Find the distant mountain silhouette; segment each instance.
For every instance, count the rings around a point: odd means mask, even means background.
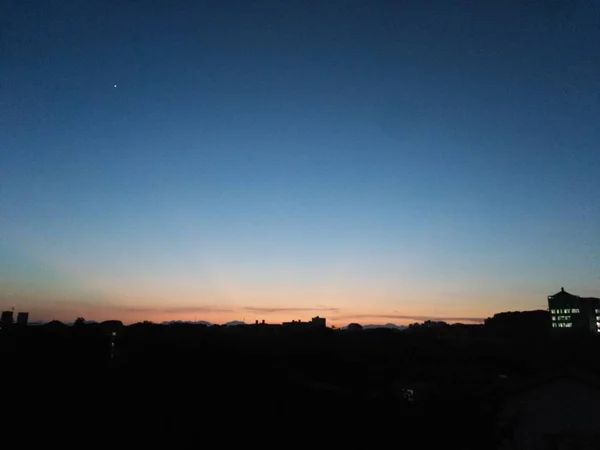
[[[378,329],[383,328],[401,330],[408,328],[407,326],[402,325],[398,325],[391,323],[385,324],[372,324],[364,325],[362,329]],[[190,324],[203,325],[209,327],[214,325],[213,323],[201,320],[199,321],[191,321],[176,320],[172,321],[166,321],[159,323],[162,325]],[[243,321],[233,320],[224,324],[224,326],[229,326],[248,325]],[[43,325],[50,322],[40,321],[29,322],[29,325],[34,326]],[[96,324],[99,322],[92,320],[85,320],[86,324]],[[71,321],[72,322],[64,322],[64,325],[73,326],[75,322]],[[346,329],[347,325],[340,328]]]
[[[38,326],[52,323],[54,322],[59,323],[59,322],[65,325],[69,326],[73,326],[75,323],[75,321],[65,322],[61,322],[56,320],[48,321],[36,320],[38,321],[29,321],[28,324],[30,326]],[[91,320],[87,320],[86,319],[85,324],[96,324],[99,322]]]
[[[385,324],[374,324],[362,325],[363,329],[379,329],[383,328],[401,330],[408,328],[407,326],[401,325],[397,325],[392,323],[389,323]],[[344,326],[343,329],[345,329],[349,326]]]
[[[212,323],[205,321],[185,321],[177,320],[175,321],[166,321],[161,323],[161,325],[172,325],[183,324],[202,325],[207,326],[209,327],[213,325]]]

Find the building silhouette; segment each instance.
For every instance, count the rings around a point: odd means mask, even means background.
[[[282,325],[287,328],[306,329],[319,329],[326,328],[326,318],[322,318],[318,316],[312,318],[310,322],[304,322],[300,320],[296,321],[287,322],[283,322]]]
[[[311,323],[313,327],[318,328],[326,328],[326,318],[322,318],[318,316],[312,318],[310,323]]]
[[[581,297],[567,292],[561,287],[561,291],[553,295],[548,296],[548,304],[551,315],[552,327],[558,330],[575,330],[588,331],[597,333],[600,332],[600,299],[591,297]]]
[[[14,314],[12,310],[8,311],[2,311],[0,318],[0,327],[8,326],[13,324],[14,320],[13,321],[13,316]]]
[[[17,318],[16,322],[18,326],[19,325],[24,326],[28,324],[28,320],[29,314],[28,312],[20,312],[17,314]]]

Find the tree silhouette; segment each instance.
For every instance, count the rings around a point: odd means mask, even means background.
[[[74,325],[78,326],[85,325],[86,323],[85,319],[83,317],[79,317],[75,320]]]

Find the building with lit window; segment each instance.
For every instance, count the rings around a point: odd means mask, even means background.
[[[551,315],[552,327],[556,329],[570,329],[596,332],[600,332],[600,298],[582,297],[568,293],[561,287],[561,291],[554,295],[548,296],[548,304]]]

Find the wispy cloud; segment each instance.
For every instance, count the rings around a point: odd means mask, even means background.
[[[203,306],[191,306],[189,307],[124,307],[120,308],[123,312],[142,313],[173,313],[188,314],[201,313],[224,312],[231,312],[233,310],[219,307]]]
[[[334,313],[340,310],[337,308],[331,308],[323,306],[307,307],[254,307],[248,306],[243,308],[245,311],[259,313],[265,313],[288,312],[329,312]]]
[[[332,317],[331,320],[350,320],[373,319],[396,320],[428,321],[426,320],[434,321],[459,322],[480,323],[484,321],[484,318],[466,317],[450,317],[428,316],[418,316],[410,315],[392,314],[388,315],[382,314],[359,314],[355,315],[347,315]]]

